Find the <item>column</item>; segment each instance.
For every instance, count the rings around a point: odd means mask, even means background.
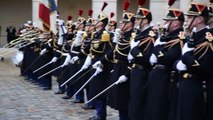
[[[39,11],[39,1],[41,0],[32,0],[32,21],[37,23],[38,27],[42,29],[43,29],[43,27],[42,23],[39,19],[39,15],[38,17]]]
[[[150,0],[150,10],[152,13],[152,23],[155,24],[158,22],[161,22],[159,23],[163,24],[163,22],[162,18],[166,15],[168,7],[168,0]]]
[[[108,4],[108,6],[104,9],[104,13],[109,16],[111,15],[109,14],[113,11],[116,13],[117,13],[117,0],[103,0],[105,1],[101,0],[92,0],[92,8],[94,12],[93,13],[93,17],[96,18],[97,18],[99,13],[100,13],[103,3],[103,2],[107,2]],[[116,21],[117,15],[118,14],[115,14],[114,18]]]

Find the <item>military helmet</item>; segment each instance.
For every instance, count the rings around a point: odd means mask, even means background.
[[[185,15],[190,16],[199,16],[208,17],[209,16],[209,12],[207,7],[208,6],[202,3],[192,2],[190,5],[190,7],[188,11],[187,10],[187,14],[186,12]]]
[[[67,22],[66,25],[68,28],[72,27],[73,23],[72,18],[73,17],[69,15],[67,18]]]
[[[138,0],[138,7],[137,14],[136,12],[135,18],[140,18],[144,19],[145,18],[149,20],[151,23],[152,19],[152,15],[150,10],[145,8],[142,8],[142,7],[144,4],[146,0]]]
[[[111,12],[110,15],[110,20],[108,24],[110,26],[115,26],[116,27],[117,26],[117,22],[111,18],[115,17],[113,16],[115,15],[114,12]]]
[[[185,21],[184,17],[184,13],[180,10],[175,8],[170,8],[168,11],[167,15],[165,15],[167,16],[162,19],[165,20],[170,20],[168,21],[178,20],[184,22]]]
[[[97,21],[100,21],[106,24],[107,25],[109,18],[108,17],[103,11],[108,4],[105,2],[104,2],[100,13],[99,13]]]
[[[92,19],[93,10],[89,9],[91,10],[88,10],[88,18],[86,22],[86,24],[87,26],[94,25],[96,20],[93,18]]]
[[[119,22],[133,22],[134,24],[135,18],[134,16],[136,16],[132,13],[127,11],[128,8],[130,4],[131,3],[127,0],[125,2],[124,0],[123,7],[123,11],[122,20]]]
[[[77,22],[82,24],[86,24],[86,19],[83,17],[82,16],[84,11],[83,10],[79,10],[79,18],[78,16]]]

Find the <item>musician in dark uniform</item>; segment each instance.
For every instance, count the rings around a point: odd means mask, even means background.
[[[208,9],[206,5],[201,3],[192,2],[189,9],[186,14],[187,18],[187,28],[192,32],[191,36],[187,42],[184,46],[182,50],[182,55],[175,66],[177,70],[181,72],[179,88],[178,104],[177,115],[177,120],[202,120],[204,119],[202,115],[203,113],[204,98],[203,95],[202,82],[207,79],[212,73],[213,50],[208,46],[212,46],[212,40],[211,33],[209,33],[207,27],[206,29],[206,24],[209,16]]]
[[[97,21],[95,25],[96,31],[92,40],[91,39],[90,50],[89,54],[87,57],[81,69],[86,70],[84,69],[88,69],[88,67],[96,62],[106,54],[111,48],[110,34],[105,30],[105,28],[108,23],[108,18],[106,14],[104,13],[103,12],[104,9],[107,5],[108,4],[104,2],[103,6],[101,10],[102,12],[100,13],[99,13]],[[93,79],[90,83],[89,86],[89,90],[91,97],[95,96],[105,88],[106,88],[106,83],[109,79],[110,68],[110,64],[105,64],[107,65],[103,67],[105,68],[96,68],[96,71],[91,72],[91,75],[94,75]],[[89,118],[89,120],[106,120],[106,97],[105,95],[101,95],[103,96],[99,96],[95,101],[94,99],[94,103],[96,111],[96,116]]]
[[[68,20],[65,27],[66,27],[67,31],[62,47],[62,49],[61,49],[63,53],[67,54],[66,56],[62,56],[62,60],[61,58],[60,63],[62,66],[63,67],[59,70],[60,74],[57,78],[58,84],[58,86],[59,90],[54,94],[61,94],[65,93],[67,86],[65,86],[61,87],[61,86],[65,81],[66,80],[70,77],[70,72],[69,70],[71,69],[67,62],[64,61],[69,58],[66,57],[70,57],[69,55],[74,36],[75,36],[75,25],[73,24],[72,17],[70,16],[68,16]]]
[[[111,34],[113,35],[109,35],[113,37],[114,33],[112,33],[116,31],[115,30],[117,27],[117,23],[114,19],[113,21],[113,18],[115,14],[116,13],[112,12],[110,14],[110,19],[106,29],[107,29],[107,31]]]
[[[206,79],[207,87],[207,106],[206,104],[207,108],[207,116],[206,114],[207,120],[212,120],[213,118],[213,113],[212,115],[213,111],[213,73],[210,75],[209,76],[207,80]],[[209,27],[209,31],[211,34],[212,36],[213,34],[213,8],[212,4],[210,4],[209,9],[209,18],[208,23]]]
[[[184,16],[183,12],[177,9],[171,9],[167,10],[169,11],[166,17],[164,18],[165,22],[165,34],[161,35],[155,42],[152,54],[150,58],[150,63],[154,66],[150,73],[149,72],[147,87],[148,87],[147,92],[147,120],[167,120],[168,118],[168,113],[169,103],[168,98],[169,92],[169,88],[171,76],[171,71],[173,71],[173,67],[175,62],[181,55],[181,50],[184,43],[185,38],[183,30]]]
[[[30,53],[30,56],[26,56],[29,58],[27,59],[31,59],[30,61],[30,65],[28,66],[28,70],[24,70],[27,71],[31,71],[31,72],[34,70],[33,66],[37,64],[34,62],[39,62],[35,59],[39,56],[41,41],[41,39],[37,36],[34,37],[34,42],[30,41],[33,43],[27,45],[28,47],[29,45],[32,50],[32,53]],[[37,74],[33,73],[31,75],[31,82],[35,84],[38,84]],[[33,25],[33,29],[38,35],[43,33],[40,32],[42,32],[37,26],[35,22]]]
[[[24,72],[23,75],[24,73],[25,80],[32,80],[33,76],[32,70],[31,69],[27,69],[28,67],[29,66],[30,66],[32,61],[33,61],[35,56],[33,55],[35,55],[34,52],[34,48],[33,46],[35,45],[31,44],[27,46],[26,46],[22,49],[24,49],[24,54],[22,67]],[[30,24],[27,24],[27,26],[25,30],[24,29],[25,33],[28,33],[26,36],[33,34],[36,32],[33,28],[34,27]],[[23,39],[27,39],[29,38],[25,38]],[[25,70],[26,69],[28,70]]]
[[[117,86],[113,87],[109,92],[109,97],[108,102],[109,106],[119,111],[119,114],[120,120],[128,120],[128,108],[129,88],[129,82],[125,82],[128,78],[124,75],[128,73],[128,63],[127,56],[129,52],[130,48],[130,44],[129,43],[132,36],[133,29],[134,23],[134,14],[131,13],[126,11],[129,6],[130,3],[126,1],[125,3],[124,1],[124,6],[123,10],[124,10],[122,19],[120,23],[120,29],[116,29],[115,32],[113,42],[117,43],[114,49],[110,49],[112,50],[103,57],[106,59],[101,59],[100,63],[104,65],[104,67],[107,66],[107,63],[113,61],[114,64],[113,69],[112,77],[109,82],[109,80],[108,79],[109,84],[113,84],[114,83],[118,80]],[[126,83],[121,83],[124,82]]]
[[[57,47],[56,44],[57,41],[55,39],[53,34],[46,34],[44,39],[46,40],[41,44],[40,50],[41,48],[40,55],[40,56],[34,66],[35,66],[34,70],[35,70],[46,64],[51,61],[51,60],[53,56],[54,55],[53,50]],[[49,74],[45,76],[38,80],[40,84],[41,87],[43,87],[43,90],[51,90],[52,88],[52,79],[51,74]],[[37,76],[40,76],[49,71],[52,70],[52,64],[49,65],[38,71],[36,73]]]
[[[88,17],[85,26],[85,31],[82,35],[82,42],[80,50],[78,56],[74,56],[71,61],[71,63],[76,63],[77,60],[80,64],[79,65],[80,68],[83,65],[87,57],[87,56],[90,52],[90,45],[92,40],[94,36],[95,30],[95,23],[96,21],[93,17],[92,19],[93,10],[89,9],[91,10],[88,10]],[[77,82],[73,82],[73,83],[76,88],[80,88],[86,81],[87,80],[89,79],[90,75],[89,69],[87,69],[86,71],[85,69],[86,74],[85,75],[79,74],[76,78],[81,76],[83,77],[78,80],[74,80]],[[85,104],[85,105],[81,107],[86,110],[89,109],[94,109],[94,103],[92,102],[88,104]],[[90,99],[91,97],[91,93],[89,87],[89,85],[87,85],[85,89],[86,89],[86,93],[87,99]],[[83,91],[81,91],[80,93],[81,95]]]
[[[135,21],[135,28],[137,28],[137,30],[136,37],[132,40],[130,44],[131,48],[130,52],[128,56],[128,60],[132,63],[131,69],[130,86],[130,90],[129,111],[129,116],[130,120],[145,120],[146,110],[146,100],[147,80],[148,74],[151,68],[151,64],[149,63],[149,59],[151,55],[155,40],[157,36],[152,29],[150,25],[149,25],[152,20],[152,15],[150,11],[150,10],[140,7],[143,6],[139,4],[139,7],[137,12],[135,16],[136,20]]]
[[[76,23],[76,30],[75,37],[74,37],[71,45],[70,54],[71,58],[78,55],[80,53],[82,41],[82,38],[85,31],[84,32],[86,21],[86,20],[83,16],[82,18],[83,12],[83,10],[79,10],[79,16]],[[68,86],[66,92],[67,92],[66,96],[63,97],[63,99],[70,99],[73,95],[78,89],[78,87],[73,85],[70,85],[71,81],[66,85]],[[77,62],[75,63],[67,65],[71,68],[67,70],[69,71],[69,74],[68,72],[69,76],[66,80],[77,72],[81,67],[80,62]],[[71,102],[78,103],[82,103],[83,101],[83,92],[82,92],[77,95],[76,94],[76,99],[75,99]]]

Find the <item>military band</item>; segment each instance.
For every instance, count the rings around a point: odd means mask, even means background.
[[[105,8],[108,4],[104,1],[101,11],[97,17],[92,17],[93,10],[88,10],[88,19],[83,17],[83,10],[79,10],[79,15],[76,22],[72,21],[72,16],[68,16],[66,24],[59,16],[56,23],[57,33],[49,32],[44,32],[31,22],[28,22],[18,38],[8,43],[4,48],[17,48],[22,53],[12,59],[15,65],[20,67],[22,76],[28,81],[40,86],[44,90],[52,90],[52,76],[56,77],[58,84],[58,90],[54,94],[65,94],[64,99],[72,99],[72,103],[87,103],[81,107],[86,109],[95,109],[96,114],[84,120],[107,120],[107,106],[117,110],[119,115],[119,120],[213,120],[213,36],[213,8],[212,4],[206,5],[202,3],[191,2],[190,7],[186,13],[176,8],[171,7],[174,4],[169,1],[170,7],[166,15],[163,19],[165,22],[163,26],[158,26],[157,30],[151,25],[152,19],[152,11],[143,7],[145,0],[138,0],[138,8],[135,14],[127,10],[130,5],[129,0],[124,0],[121,20],[117,21],[113,20],[114,13],[112,11],[110,15],[105,14]],[[0,52],[3,55],[12,52],[9,50]],[[85,101],[84,96],[86,96],[89,102]]]

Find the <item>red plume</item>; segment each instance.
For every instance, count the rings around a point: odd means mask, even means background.
[[[171,6],[173,5],[176,0],[169,0],[168,5]]]
[[[79,10],[79,14],[77,15],[82,16],[84,11],[83,10]]]
[[[103,6],[102,7],[101,11],[103,11],[108,4],[109,3],[104,2]]]
[[[114,15],[114,12],[111,12],[110,17],[110,18],[114,17],[115,13]]]
[[[89,11],[88,9],[88,16],[92,16],[93,12],[94,11],[90,9]]]
[[[72,20],[73,17],[72,16],[68,16],[67,19],[68,20]]]
[[[131,3],[127,0],[125,1],[124,1],[123,5],[123,9],[125,12],[128,8],[130,4]]]
[[[145,4],[146,0],[138,0],[138,4],[139,6],[143,6]]]

